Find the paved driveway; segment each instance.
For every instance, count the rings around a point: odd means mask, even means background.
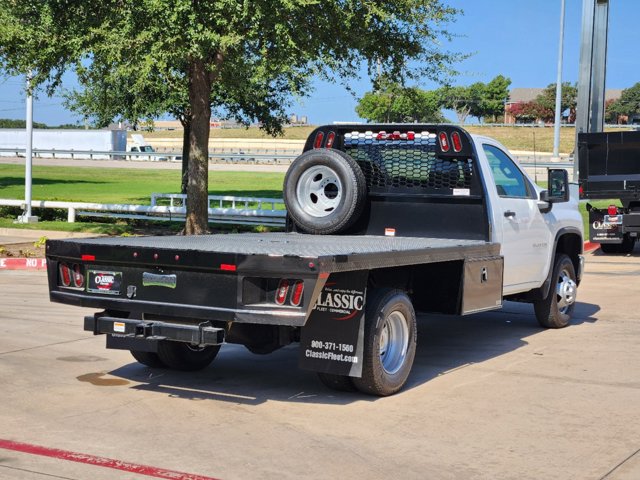
[[[538,328],[529,305],[509,304],[501,311],[466,317],[420,317],[418,353],[408,387],[394,397],[378,399],[356,394],[340,394],[323,388],[312,373],[297,369],[297,350],[293,345],[268,356],[255,356],[239,346],[225,346],[212,366],[199,373],[179,373],[146,368],[134,362],[128,352],[105,350],[104,339],[82,331],[82,316],[93,311],[48,303],[45,273],[0,272],[0,478],[35,479],[110,479],[151,478],[135,472],[162,478],[199,478],[175,473],[186,472],[224,479],[340,478],[401,479],[640,479],[640,255],[629,256],[589,255],[574,322],[564,330],[543,330]]]

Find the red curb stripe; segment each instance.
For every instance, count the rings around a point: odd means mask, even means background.
[[[595,243],[588,241],[586,242],[584,242],[584,251],[587,252],[595,250],[599,248],[600,246],[600,244],[599,243]]]
[[[210,477],[169,470],[162,469],[149,466],[136,464],[108,458],[95,456],[86,454],[50,448],[2,439],[0,439],[0,448],[35,455],[70,461],[128,472],[157,478],[173,480],[217,480]]]
[[[46,270],[46,259],[42,258],[0,258],[0,270]]]

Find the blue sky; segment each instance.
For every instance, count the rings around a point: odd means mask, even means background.
[[[449,5],[465,11],[447,28],[458,37],[444,47],[450,50],[475,55],[455,67],[462,73],[457,79],[456,84],[467,85],[478,81],[487,82],[500,73],[512,79],[511,88],[544,87],[556,80],[561,0],[443,0]],[[607,76],[607,88],[625,89],[640,81],[640,70],[637,58],[637,25],[640,18],[640,0],[611,0]],[[314,93],[294,106],[290,112],[308,116],[310,122],[317,124],[339,121],[359,121],[355,111],[356,99],[342,87],[317,81]],[[563,81],[577,82],[582,8],[582,0],[566,0],[565,39]],[[22,81],[18,78],[0,78],[0,118],[25,118],[25,106]],[[34,104],[34,120],[50,124],[74,123],[80,119],[64,109],[59,98],[49,98],[41,94]],[[359,96],[370,89],[370,82],[364,78],[351,84]],[[73,78],[69,75],[65,88],[73,88]],[[427,83],[419,85],[424,88],[434,88],[438,85]]]

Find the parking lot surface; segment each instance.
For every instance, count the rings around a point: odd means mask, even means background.
[[[563,330],[543,330],[537,326],[531,306],[509,303],[500,311],[465,317],[420,316],[417,357],[407,387],[394,397],[380,398],[334,392],[322,386],[313,373],[297,369],[297,346],[290,346],[266,356],[255,356],[240,346],[226,345],[210,368],[192,374],[147,368],[135,362],[128,352],[104,349],[104,338],[82,331],[82,317],[94,311],[49,303],[44,272],[0,271],[0,479],[104,479],[159,478],[280,479],[284,478],[453,479],[640,479],[640,281],[640,249],[630,256],[589,255],[573,323]]]

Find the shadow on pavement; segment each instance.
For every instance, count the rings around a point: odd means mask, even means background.
[[[321,384],[314,373],[298,369],[298,345],[294,344],[267,355],[256,355],[237,345],[225,345],[211,366],[199,372],[179,372],[162,369],[153,369],[134,362],[110,372],[111,375],[127,379],[138,384],[130,388],[160,393],[172,397],[197,401],[223,401],[237,404],[256,405],[269,401],[313,403],[342,405],[360,401],[375,401],[379,398],[359,394],[333,391]],[[525,338],[546,331],[537,324],[531,305],[507,302],[502,310],[467,316],[420,315],[418,321],[418,347],[412,371],[405,390],[420,386],[441,375],[456,369],[497,357],[529,344]],[[599,306],[578,302],[571,325],[567,328],[579,328],[582,324],[596,322]]]

